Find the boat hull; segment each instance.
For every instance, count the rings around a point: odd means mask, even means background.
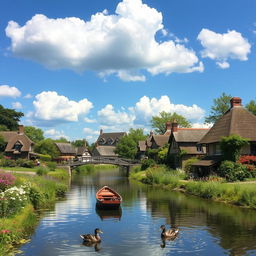
[[[122,201],[122,197],[115,191],[107,186],[105,186],[99,190],[96,194],[96,204],[97,208],[106,209],[117,209],[119,208]]]

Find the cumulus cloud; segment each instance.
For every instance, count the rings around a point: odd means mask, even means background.
[[[58,123],[65,122],[78,122],[80,115],[86,115],[94,105],[86,99],[83,99],[77,102],[70,100],[66,97],[58,94],[54,91],[45,91],[35,96],[33,103],[35,110],[33,116],[35,119],[47,122],[54,122]]]
[[[65,135],[64,131],[61,130],[61,131],[54,129],[50,129],[45,131],[44,130],[44,135],[47,137],[54,139],[58,139],[62,137],[63,138],[67,138],[65,139],[69,140],[69,137]]]
[[[245,61],[249,58],[247,56],[250,52],[251,46],[247,39],[243,37],[240,33],[234,30],[229,31],[226,33],[221,34],[207,29],[202,29],[198,36],[198,39],[201,43],[204,49],[201,53],[203,58],[209,58],[217,61],[217,65],[221,68],[228,68],[229,66],[228,59],[235,59]]]
[[[19,97],[21,96],[21,92],[15,87],[12,87],[8,85],[0,85],[0,97],[10,97],[14,98]]]
[[[25,99],[29,99],[33,97],[32,95],[28,93],[28,95],[27,93],[24,97]]]
[[[95,123],[98,121],[95,119],[91,119],[87,117],[85,117],[84,120],[86,123]]]
[[[144,69],[153,75],[161,73],[168,74],[175,72],[181,73],[185,73],[197,71],[203,72],[203,65],[198,59],[194,51],[185,47],[180,41],[176,42],[171,40],[162,42],[156,42],[156,32],[166,34],[162,22],[163,18],[161,13],[145,4],[140,0],[124,0],[117,5],[115,13],[111,15],[105,10],[92,15],[90,20],[86,21],[79,18],[73,17],[53,19],[49,18],[42,14],[37,14],[22,27],[14,21],[9,21],[6,31],[6,35],[11,39],[11,50],[17,56],[33,60],[53,69],[66,68],[74,70],[79,72],[87,70],[92,70],[102,75],[116,74],[121,79],[125,81],[145,81],[145,76],[137,73]]]
[[[213,125],[213,123],[207,124],[209,123],[192,123],[192,128],[211,128]]]
[[[136,117],[135,122],[136,123],[140,124],[147,123],[151,120],[152,116],[158,115],[159,113],[163,111],[171,113],[175,112],[183,116],[189,120],[198,120],[202,118],[203,118],[205,111],[198,106],[194,104],[192,106],[188,106],[181,104],[175,104],[171,102],[168,96],[161,96],[160,99],[154,98],[150,98],[146,96],[144,96],[134,105],[136,106],[130,109],[134,112],[134,113]]]
[[[23,108],[21,103],[19,102],[13,102],[12,105],[13,108],[16,109],[22,109]]]

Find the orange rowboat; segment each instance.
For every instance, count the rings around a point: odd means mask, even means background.
[[[118,193],[107,186],[105,186],[102,188],[96,193],[97,207],[106,209],[111,208],[109,209],[117,208],[119,207],[122,201],[122,198]]]

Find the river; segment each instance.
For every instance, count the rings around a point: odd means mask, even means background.
[[[117,169],[95,171],[89,175],[73,175],[70,188],[65,200],[57,202],[54,209],[44,212],[39,224],[31,237],[31,241],[20,248],[22,253],[18,255],[32,256],[111,255],[153,256],[160,255],[230,255],[234,256],[247,255],[256,255],[256,210],[241,209],[237,207],[214,202],[203,199],[185,195],[179,192],[171,192],[153,188],[130,181]],[[122,208],[118,211],[98,211],[95,207],[95,192],[104,185],[108,185],[122,195],[123,199]],[[94,233],[94,228],[99,228],[103,231],[101,244],[89,247],[83,244],[79,234]],[[172,241],[161,241],[160,228],[162,224],[179,228],[179,233],[176,239]]]

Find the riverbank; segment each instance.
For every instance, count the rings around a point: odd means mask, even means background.
[[[33,231],[38,222],[38,218],[40,211],[51,208],[57,200],[64,197],[68,187],[67,183],[68,179],[67,173],[62,170],[49,171],[46,176],[41,176],[28,174],[24,174],[24,168],[20,171],[16,170],[11,173],[6,173],[9,180],[13,180],[13,182],[4,189],[0,194],[0,255],[15,255],[15,248],[26,242],[29,236]],[[30,169],[30,173],[36,173],[35,170]]]
[[[186,174],[182,171],[167,170],[166,168],[162,167],[155,167],[153,168],[149,168],[144,171],[136,170],[131,173],[130,178],[138,181],[142,183],[154,186],[160,186],[166,189],[173,190],[178,190],[184,193],[204,198],[231,204],[252,209],[256,209],[256,181],[244,182],[229,183],[222,179],[217,177],[213,177],[208,180],[202,181],[189,180],[185,180]]]

